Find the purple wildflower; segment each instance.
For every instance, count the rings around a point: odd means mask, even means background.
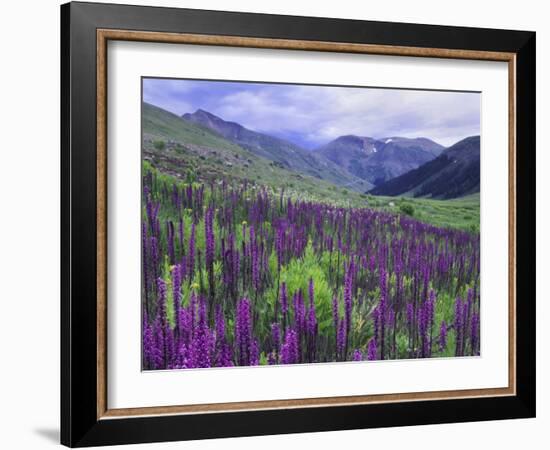
[[[446,322],[443,320],[441,323],[439,337],[438,341],[439,345],[439,347],[440,353],[444,351],[447,345],[447,329]]]
[[[374,335],[374,336],[377,340],[380,335],[380,322],[381,322],[380,318],[381,314],[379,305],[374,308],[372,315],[373,315]]]
[[[257,339],[253,339],[251,343],[250,350],[250,361],[249,365],[251,366],[255,366],[259,365],[259,357],[260,353],[259,348],[259,344]]]
[[[147,228],[145,222],[142,222],[142,272],[144,292],[145,306],[147,311],[149,307],[149,278],[148,261],[149,261],[147,249]]]
[[[368,344],[367,355],[367,360],[371,361],[377,359],[377,345],[376,338],[374,337],[369,340]]]
[[[337,354],[341,357],[339,358],[345,359],[345,347],[347,338],[346,331],[346,327],[345,318],[342,318],[339,323],[337,333],[336,339],[337,345]]]
[[[380,326],[380,359],[384,360],[385,356],[385,327],[386,315],[387,293],[387,272],[383,266],[380,270],[380,299],[378,307],[379,308]]]
[[[212,336],[207,321],[207,313],[206,302],[202,297],[199,302],[199,315],[197,329],[194,335],[192,343],[191,352],[192,366],[198,368],[204,368],[211,367],[212,363],[210,354],[211,350]]]
[[[299,358],[298,337],[296,332],[290,327],[286,332],[284,342],[281,349],[281,364],[294,364],[299,362]]]
[[[288,311],[288,299],[286,283],[282,282],[281,286],[280,299],[281,306],[281,310],[283,317],[285,317]]]
[[[217,305],[216,307],[215,322],[216,340],[221,343],[221,342],[225,340],[225,321],[222,308],[221,309],[221,305]]]
[[[159,278],[157,280],[157,291],[158,295],[157,300],[157,315],[163,325],[166,321],[166,285],[163,279]]]
[[[155,369],[155,353],[156,351],[152,327],[150,326],[148,322],[146,313],[144,312],[143,316],[142,335],[143,361],[142,359],[143,369]]]
[[[344,282],[344,300],[345,310],[346,330],[349,335],[351,325],[352,309],[352,294],[353,272],[353,263],[351,260],[345,273]]]
[[[413,322],[414,312],[414,308],[412,303],[407,303],[406,308],[406,316],[407,324],[408,328],[411,328]]]
[[[471,321],[471,331],[470,335],[471,347],[471,355],[478,355],[479,353],[478,347],[479,341],[479,313],[473,313]]]
[[[259,289],[260,285],[259,264],[258,246],[256,242],[254,226],[250,226],[249,232],[250,234],[250,244],[251,258],[252,280],[255,290]]]
[[[429,301],[426,301],[418,310],[418,316],[419,331],[421,339],[421,357],[428,357],[428,331],[429,309]]]
[[[181,251],[183,252],[184,246],[185,226],[185,225],[182,218],[180,217],[179,219],[178,228],[179,242]],[[180,257],[182,256],[181,254]]]
[[[314,279],[310,278],[309,287],[309,306],[308,315],[306,323],[307,332],[312,336],[315,336],[317,333],[317,323],[315,307],[314,298],[314,285],[313,280]]]
[[[454,326],[456,338],[456,343],[455,356],[462,356],[461,352],[462,346],[463,332],[462,334],[463,328],[463,316],[462,318],[463,310],[463,304],[461,299],[457,296],[455,303],[455,313]]]
[[[244,366],[250,365],[250,352],[252,341],[252,327],[251,318],[250,303],[247,298],[243,298],[238,302],[237,307],[235,325],[235,337],[236,351],[238,355],[238,361],[239,365]]]
[[[204,224],[205,228],[205,262],[208,267],[213,264],[214,259],[215,245],[213,227],[213,208],[209,207],[206,212]]]
[[[338,326],[339,314],[339,309],[338,298],[337,296],[333,296],[332,307],[332,313],[333,323],[335,327],[336,330]]]
[[[187,271],[189,275],[189,280],[191,281],[193,279],[195,267],[195,223],[192,223],[190,236],[188,246],[189,244],[188,251],[188,266]]]
[[[275,351],[277,353],[279,352],[280,340],[280,327],[279,323],[272,323],[271,325],[271,329],[272,347]]]
[[[174,266],[172,273],[172,293],[173,299],[174,321],[176,326],[176,330],[180,329],[179,328],[181,311],[181,284],[180,271],[179,266]]]
[[[174,264],[175,262],[174,236],[174,226],[172,221],[168,221],[167,224],[167,231],[168,229],[167,238],[168,253],[170,264]]]

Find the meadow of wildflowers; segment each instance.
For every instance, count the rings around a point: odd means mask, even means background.
[[[425,224],[407,216],[361,208],[342,207],[327,203],[315,202],[266,187],[245,182],[185,183],[168,176],[145,163],[143,172],[142,213],[142,368],[149,370],[403,359],[480,355],[479,234]]]

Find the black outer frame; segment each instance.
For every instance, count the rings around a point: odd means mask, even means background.
[[[61,5],[61,407],[61,444],[73,447],[321,431],[534,417],[536,408],[535,389],[535,79],[535,32],[272,15],[77,2]],[[516,53],[516,193],[517,284],[516,288],[517,346],[516,368],[517,396],[445,400],[221,413],[124,418],[97,420],[97,389],[96,272],[97,268],[96,237],[96,32],[98,28],[256,37],[505,52]]]

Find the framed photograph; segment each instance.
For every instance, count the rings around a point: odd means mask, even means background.
[[[535,33],[531,32],[71,2],[61,7],[62,100],[62,155],[61,442],[70,447],[535,417]]]

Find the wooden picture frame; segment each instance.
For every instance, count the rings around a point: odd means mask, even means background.
[[[86,3],[76,2],[61,6],[61,96],[62,140],[61,319],[61,442],[69,446],[83,446],[336,430],[376,427],[534,417],[535,409],[535,33],[529,32],[359,21]],[[509,193],[509,382],[507,388],[262,401],[120,409],[110,409],[107,404],[107,305],[106,301],[107,259],[107,117],[106,113],[107,79],[107,43],[112,40],[278,49],[501,61],[507,62],[509,70]]]

